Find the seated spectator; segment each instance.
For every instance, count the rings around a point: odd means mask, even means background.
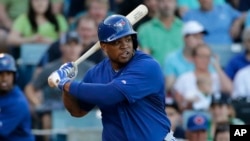
[[[160,63],[161,67],[163,67],[165,58],[171,53],[175,51],[183,46],[183,43],[182,32],[181,32],[183,24],[181,20],[176,16],[175,17],[176,4],[176,0],[157,0],[158,4],[157,6],[158,8],[158,16],[155,17],[151,20],[141,25],[138,29],[138,39],[141,49],[145,52],[151,55]]]
[[[22,13],[24,13],[27,11],[28,7],[28,0],[21,0],[23,1],[15,0],[1,0],[0,3],[0,42],[1,42],[0,46],[1,52],[9,52],[9,51],[6,45],[7,44],[6,41],[8,35],[14,20],[15,19]]]
[[[249,80],[250,72],[250,65],[247,66],[239,70],[236,74],[235,78],[233,82],[234,86],[234,89],[232,97],[233,99],[242,98],[249,98],[250,96],[250,78]]]
[[[15,83],[17,75],[17,69],[15,65],[16,64],[14,58],[10,55],[6,53],[1,53],[0,56],[0,140],[3,141],[34,141],[34,136],[32,135],[31,128],[31,115],[30,115],[28,102],[24,94],[20,89]]]
[[[186,23],[185,23],[182,30],[182,36],[184,40],[184,47],[177,50],[172,53],[171,52],[167,58],[166,56],[165,62],[163,68],[163,70],[165,74],[167,91],[170,92],[173,90],[173,85],[178,77],[182,74],[186,72],[193,71],[194,69],[194,65],[192,61],[192,53],[193,49],[197,47],[199,45],[204,44],[203,37],[206,32],[202,25],[195,21],[190,21]]]
[[[218,125],[222,124],[226,124],[239,125],[246,124],[240,119],[236,118],[235,112],[231,102],[232,102],[230,97],[229,94],[225,93],[215,93],[214,95],[213,93],[212,101],[210,107],[210,112],[212,116],[211,119],[212,119],[209,131],[209,134],[208,139],[212,140],[215,135],[215,131]]]
[[[166,112],[168,117],[169,117],[171,124],[171,129],[174,133],[174,137],[178,140],[183,139],[185,139],[185,129],[184,131],[183,126],[181,120],[181,111],[180,111],[178,106],[176,102],[172,99],[166,99],[166,103],[165,110]]]
[[[96,26],[106,17],[112,13],[113,12],[109,11],[109,1],[107,0],[86,0],[85,4],[87,8],[85,11],[82,11],[75,16],[71,22],[70,20],[70,30],[74,30],[76,27],[76,22],[78,21],[81,16],[88,16],[94,19]]]
[[[195,113],[195,114],[190,116],[187,121],[187,124],[186,137],[188,141],[207,141],[207,137],[209,125],[209,121],[208,118],[204,115],[199,113]]]
[[[14,21],[10,34],[8,38],[8,44],[14,46],[19,46],[26,43],[42,43],[49,44],[56,40],[62,33],[66,32],[67,28],[67,22],[63,15],[57,14],[58,15],[53,14],[51,4],[51,0],[30,0],[29,3],[28,12],[22,14]]]
[[[184,95],[185,100],[187,100],[187,102],[192,104],[192,109],[195,110],[199,110],[208,111],[211,103],[212,91],[212,81],[210,77],[206,75],[199,75],[198,77],[197,75],[197,80],[196,82],[198,90],[197,93],[191,91],[190,94],[188,91],[187,95]]]
[[[0,0],[0,43],[1,41],[0,48],[0,52],[9,52],[9,50],[6,45],[7,44],[6,40],[11,29],[13,25],[13,22],[17,19],[20,14],[27,13],[28,11],[29,0]],[[52,11],[57,11],[59,12],[57,6],[58,8],[58,5],[62,4],[62,0],[52,0]],[[57,8],[58,10],[55,9]]]
[[[97,42],[97,31],[96,33],[97,28],[93,19],[87,16],[82,16],[77,23],[77,26],[76,31],[81,41],[81,45],[83,49],[82,53],[86,52],[87,50],[91,48],[94,43]],[[52,44],[44,56],[41,60],[39,64],[39,68],[46,64],[47,63],[55,60],[59,58],[60,58],[61,54],[60,49],[60,44],[58,39],[57,41]],[[96,52],[88,58],[88,60],[94,63],[98,63],[106,56],[101,52],[103,51],[99,50]]]
[[[183,74],[179,77],[174,85],[174,88],[177,93],[177,94],[181,95],[184,99],[182,99],[178,100],[178,103],[182,105],[179,105],[184,108],[187,106],[183,100],[185,101],[185,97],[189,97],[187,96],[191,93],[199,93],[199,91],[197,87],[197,78],[203,76],[211,79],[212,83],[212,93],[220,92],[221,91],[226,92],[231,94],[232,90],[232,83],[231,81],[224,72],[220,66],[218,58],[213,58],[212,60],[212,53],[208,46],[204,44],[205,45],[200,45],[194,49],[192,54],[194,65],[195,63],[195,70]],[[213,59],[212,63],[214,67],[215,71],[211,72],[208,70],[211,59],[212,61]]]
[[[79,13],[82,11],[85,11],[86,9],[86,8],[85,4],[86,0],[64,0],[63,7],[63,12],[66,18],[69,22],[74,20],[74,17]]]
[[[216,128],[215,132],[214,139],[213,141],[230,141],[230,129],[229,124],[220,124],[222,125],[218,125]]]
[[[228,75],[231,80],[234,80],[234,78],[237,72],[242,68],[250,64],[250,27],[246,28],[245,28],[242,34],[242,44],[244,48],[243,52],[235,56],[229,60],[229,61],[225,69],[226,74]]]
[[[158,12],[158,6],[157,8],[158,4],[158,0],[143,0],[143,4],[145,4],[147,6],[148,10],[148,14],[134,25],[133,26],[136,31],[139,27],[139,26],[148,21],[157,16]]]
[[[238,37],[240,33],[242,25],[243,25],[245,17],[238,11],[234,9],[229,5],[227,3],[219,5],[215,5],[213,4],[213,0],[199,0],[200,6],[202,6],[198,9],[189,10],[185,15],[184,13],[183,19],[185,22],[191,20],[195,20],[201,23],[208,32],[209,34],[206,35],[204,39],[206,44],[213,45],[230,45],[232,44],[234,39]]]
[[[76,60],[80,55],[83,49],[80,44],[80,40],[76,33],[74,32],[69,32],[61,37],[60,42],[60,49],[62,53],[62,56],[58,59],[44,66],[40,73],[33,77],[31,81],[25,88],[25,93],[30,102],[30,104],[33,113],[38,114],[41,119],[42,123],[42,128],[45,129],[50,129],[51,127],[51,112],[52,110],[63,109],[64,107],[61,97],[61,93],[58,89],[52,88],[49,87],[47,80],[49,75],[63,64],[66,62],[70,62]],[[84,61],[78,65],[78,73],[75,79],[80,81],[82,77],[87,71],[90,68],[94,65],[93,63],[85,60],[86,61]]]
[[[178,4],[178,11],[182,17],[188,10],[192,9],[196,9],[200,8],[200,4],[199,4],[198,0],[177,0]],[[216,5],[224,4],[225,2],[225,0],[213,0],[213,3]]]
[[[249,9],[246,16],[245,25],[244,23],[245,28],[246,28],[250,27],[250,9]]]

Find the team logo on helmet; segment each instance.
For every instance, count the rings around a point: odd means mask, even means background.
[[[123,29],[126,24],[126,22],[122,19],[120,20],[114,24],[114,25],[116,32],[118,32],[122,30],[123,30]]]

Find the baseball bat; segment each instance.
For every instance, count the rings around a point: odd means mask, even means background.
[[[133,25],[143,18],[143,17],[147,15],[148,11],[148,9],[145,5],[141,4],[138,6],[126,16],[126,17],[132,25]],[[74,67],[74,71],[75,69],[77,73],[77,67],[81,62],[85,60],[90,56],[96,52],[96,51],[100,49],[100,42],[98,41],[86,52],[74,62],[72,62]],[[58,74],[52,73],[48,78],[48,83],[50,87],[55,87],[56,85],[59,81],[59,76],[56,75]],[[77,75],[76,73],[75,75]]]

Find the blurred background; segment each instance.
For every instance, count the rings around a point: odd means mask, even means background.
[[[50,88],[47,83],[47,77],[63,63],[75,60],[97,42],[97,25],[106,17],[113,14],[126,15],[140,4],[145,4],[149,10],[149,14],[134,26],[138,37],[139,49],[153,56],[160,64],[164,73],[166,82],[166,112],[170,119],[175,136],[179,141],[184,140],[194,141],[193,136],[201,136],[200,141],[219,141],[221,136],[229,139],[229,132],[227,127],[231,124],[250,124],[250,0],[244,0],[0,0],[0,51],[13,55],[18,67],[18,74],[17,83],[25,93],[30,105],[30,113],[32,117],[32,131],[38,141],[101,141],[102,124],[101,119],[101,113],[97,107],[84,118],[73,118],[64,108],[59,90]],[[100,50],[80,64],[77,80],[81,80],[87,70],[106,57]],[[201,119],[202,123],[195,119]]]

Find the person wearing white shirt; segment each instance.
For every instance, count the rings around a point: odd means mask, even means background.
[[[232,98],[234,99],[242,97],[250,97],[250,65],[247,66],[239,70],[236,74],[235,78],[233,82],[234,88]]]
[[[202,96],[199,94],[200,92],[197,86],[197,78],[201,76],[204,76],[211,79],[211,89],[212,89],[211,93],[214,93],[223,92],[231,94],[232,90],[232,83],[228,76],[225,74],[221,67],[219,63],[219,60],[215,58],[212,63],[215,69],[215,71],[214,72],[210,72],[208,68],[209,64],[211,60],[212,54],[211,50],[209,49],[207,45],[203,44],[198,46],[194,50],[192,54],[193,58],[193,61],[195,65],[195,70],[190,72],[185,73],[178,77],[176,82],[174,85],[174,90],[183,98],[181,98],[177,100],[181,107],[185,109],[189,108],[187,109],[194,108],[189,106],[190,104],[187,99],[194,97],[198,95]]]

